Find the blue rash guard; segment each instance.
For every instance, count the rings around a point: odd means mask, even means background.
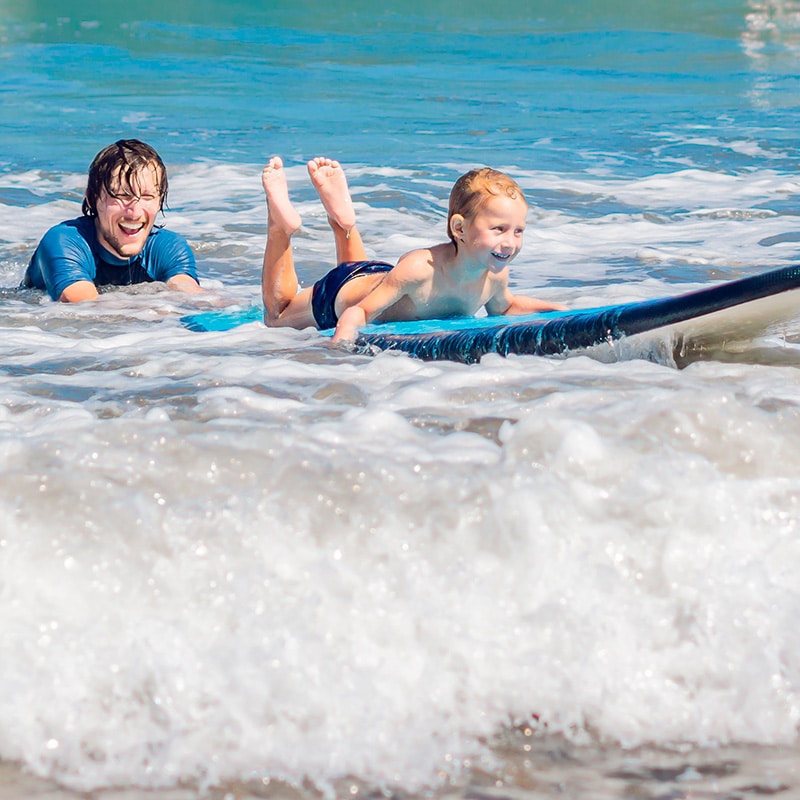
[[[165,229],[153,228],[141,252],[136,256],[129,259],[118,258],[101,245],[97,238],[94,219],[86,216],[57,224],[45,234],[32,257],[20,287],[47,290],[52,300],[59,300],[64,290],[76,281],[92,281],[96,286],[111,285],[121,286],[154,281],[165,282],[176,275],[185,274],[197,280],[195,258],[186,240],[180,235]]]

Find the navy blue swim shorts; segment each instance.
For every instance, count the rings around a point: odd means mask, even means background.
[[[335,328],[338,318],[335,312],[335,303],[338,293],[344,284],[357,276],[379,273],[388,272],[394,267],[390,264],[376,261],[359,261],[355,262],[343,262],[329,272],[313,285],[311,302],[313,315],[319,329]]]

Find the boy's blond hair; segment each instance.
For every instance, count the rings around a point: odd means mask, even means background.
[[[452,217],[456,214],[460,214],[466,219],[473,217],[484,204],[492,197],[505,195],[513,199],[519,198],[526,202],[522,189],[513,179],[506,174],[488,167],[468,171],[456,181],[450,193],[447,222],[448,236],[457,250],[457,242],[451,228]]]

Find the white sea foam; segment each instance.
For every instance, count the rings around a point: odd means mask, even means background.
[[[798,721],[797,545],[800,433],[796,367],[701,362],[680,371],[665,363],[486,357],[479,366],[419,362],[393,353],[370,358],[333,349],[312,331],[268,330],[256,322],[228,332],[193,334],[178,321],[207,302],[153,289],[107,294],[94,306],[66,307],[32,295],[10,293],[0,315],[3,332],[0,522],[0,654],[6,683],[0,704],[0,754],[77,788],[308,777],[324,786],[349,775],[377,784],[419,788],[458,772],[469,758],[487,754],[486,740],[509,724],[534,724],[585,742],[590,735],[618,742],[793,742]],[[785,234],[792,220],[768,206],[796,190],[787,177],[767,172],[735,177],[689,171],[628,180],[522,172],[526,191],[560,191],[576,200],[564,209],[532,207],[526,250],[513,271],[517,286],[586,305],[640,299],[707,283],[710,275],[785,261],[790,244],[764,247],[758,242]],[[204,164],[179,167],[171,187],[170,226],[185,232],[214,270],[215,296],[244,306],[257,302],[264,215],[258,166]],[[432,185],[411,181],[407,207],[373,205],[370,183],[382,171],[359,167],[352,181],[367,245],[388,258],[430,238]],[[12,287],[41,228],[76,206],[58,198],[29,209],[1,206],[2,275]],[[312,278],[330,256],[333,243],[302,165],[289,167],[290,185],[307,222],[294,252]],[[29,189],[59,193],[44,180],[26,174]],[[618,206],[595,215],[592,197]]]

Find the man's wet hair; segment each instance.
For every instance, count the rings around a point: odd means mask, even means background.
[[[120,186],[134,188],[137,174],[143,169],[151,165],[156,168],[161,210],[166,206],[168,183],[166,168],[160,156],[152,147],[137,139],[121,139],[101,150],[95,157],[90,166],[86,191],[81,210],[85,216],[93,217],[97,216],[97,205],[102,189],[112,196],[119,191]]]

